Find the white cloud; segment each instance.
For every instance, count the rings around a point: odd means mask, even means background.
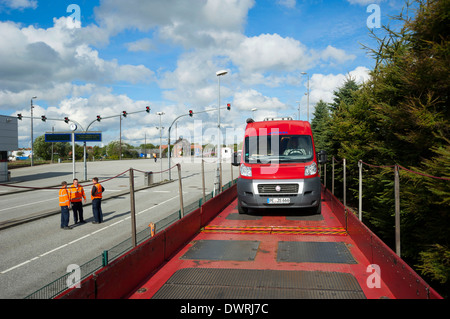
[[[13,9],[16,9],[21,10],[29,8],[36,9],[37,7],[37,1],[35,0],[3,0],[1,1],[4,3],[0,4],[0,10],[2,5],[3,6]]]
[[[306,47],[297,40],[288,37],[284,38],[277,34],[261,34],[263,35],[245,38],[235,50],[231,50],[229,54],[233,62],[245,72],[284,71],[291,71],[309,68],[314,59],[309,54]]]
[[[253,89],[237,92],[234,96],[233,106],[239,110],[250,111],[254,108],[258,108],[260,110],[264,110],[285,109],[286,105],[279,100],[278,98],[274,97],[269,97],[265,96],[261,93]]]
[[[102,3],[95,11],[98,22],[112,34],[116,34],[122,30],[136,28],[141,31],[156,30],[161,37],[182,45],[188,48],[222,45],[225,38],[229,37],[233,38],[236,33],[240,33],[246,20],[248,11],[254,4],[254,0],[226,0],[218,1],[214,0],[196,1],[156,0],[151,1],[143,0],[132,0],[128,1],[116,0],[112,0]]]
[[[351,71],[347,74],[330,74],[326,75],[322,74],[313,74],[310,80],[310,118],[314,111],[313,106],[321,100],[327,103],[333,102],[334,95],[333,92],[343,85],[348,77],[354,79],[357,84],[362,84],[370,78],[369,73],[369,69],[365,67],[360,66]],[[308,97],[304,96],[301,101],[302,109],[302,114],[305,114],[307,102],[307,98]],[[306,87],[306,80],[305,85]]]
[[[326,49],[322,51],[320,55],[323,60],[327,61],[331,60],[335,60],[337,64],[341,64],[355,59],[357,57],[354,55],[350,55],[346,54],[344,50],[340,49],[338,49],[330,45],[328,45]]]
[[[130,42],[125,44],[128,50],[132,52],[137,52],[142,51],[146,52],[152,50],[153,48],[152,40],[148,38],[144,38],[134,42]]]
[[[78,32],[84,30],[67,28],[67,18],[54,19],[54,26],[48,29],[36,28],[32,26],[23,28],[16,24],[9,22],[0,22],[0,61],[9,61],[5,63],[0,63],[0,86],[3,95],[24,91],[46,91],[56,87],[62,83],[70,83],[74,81],[83,81],[103,83],[113,83],[117,81],[126,81],[132,83],[152,81],[154,75],[153,71],[142,65],[121,65],[115,60],[105,60],[99,57],[99,52],[88,45]],[[0,101],[0,109],[5,107],[4,101]]]
[[[312,69],[317,66],[326,68],[351,62],[356,57],[332,45],[313,50],[294,37],[286,37],[276,33],[247,37],[244,33],[248,12],[255,5],[255,0],[207,0],[189,1],[167,0],[103,0],[94,11],[98,25],[84,25],[78,28],[68,28],[67,18],[54,19],[53,27],[40,28],[35,25],[23,26],[10,22],[0,22],[0,62],[0,74],[0,109],[18,108],[17,113],[28,114],[30,96],[38,95],[36,114],[61,118],[69,115],[82,124],[88,124],[98,114],[105,116],[119,114],[125,108],[130,112],[152,105],[152,114],[126,118],[123,122],[123,139],[135,144],[142,143],[145,132],[149,141],[154,138],[159,144],[158,118],[153,114],[159,110],[164,110],[163,125],[168,126],[174,118],[190,109],[198,111],[217,107],[218,87],[215,71],[226,68],[230,73],[221,78],[221,104],[232,102],[232,111],[223,113],[223,127],[242,126],[245,118],[251,116],[251,108],[258,108],[257,118],[290,112],[285,92],[300,97],[305,79],[299,72],[306,71],[311,75],[310,106],[321,99],[331,102],[333,92],[346,77],[342,74],[315,75]],[[144,91],[148,88],[147,84],[156,79],[164,102],[140,101],[118,93],[105,85],[144,83]],[[130,57],[145,57],[144,51],[152,58],[160,53],[157,44],[169,44],[172,55],[178,58],[173,68],[162,59],[157,75],[148,66],[119,63]],[[138,33],[141,40],[120,44],[119,48],[108,47],[108,54],[116,49],[121,52],[127,50],[133,54],[112,59],[102,57],[101,44],[116,43],[126,36],[127,29],[131,30],[134,40]],[[94,124],[92,129],[104,131],[108,139],[118,139],[118,118]],[[203,119],[205,126],[214,127],[218,115],[212,112],[194,117]],[[351,72],[359,81],[367,77],[367,68],[357,68]],[[296,0],[279,0],[277,4],[290,8],[296,7]],[[29,124],[19,127],[24,141],[29,137]],[[36,121],[36,132],[47,130],[50,125]],[[45,109],[39,105],[39,99],[43,99],[51,106]],[[178,128],[191,127],[190,121],[181,121]],[[68,125],[57,121],[57,129],[65,130]],[[306,104],[306,97],[302,96],[302,105]]]

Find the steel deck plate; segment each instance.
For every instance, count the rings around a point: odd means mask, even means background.
[[[365,295],[354,276],[347,273],[315,271],[260,270],[256,269],[233,269],[201,268],[184,268],[175,272],[170,278],[156,293],[152,298],[157,299],[234,299],[242,298],[255,299],[334,299],[364,299]]]
[[[189,259],[212,260],[222,260],[245,261],[254,260],[259,246],[260,241],[250,241],[236,240],[232,241],[228,240],[198,240],[194,244],[180,259]]]
[[[232,214],[227,215],[226,219],[229,220],[261,220],[262,218],[262,216],[247,214],[232,213]]]
[[[295,242],[279,241],[278,246],[277,261],[282,262],[294,262],[299,263],[303,262],[320,263],[336,263],[355,264],[357,263],[344,242]]]

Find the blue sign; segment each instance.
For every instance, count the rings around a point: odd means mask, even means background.
[[[102,133],[97,132],[95,133],[75,133],[75,142],[101,142],[102,140]]]
[[[71,142],[72,140],[71,135],[73,134],[69,133],[46,133],[45,136],[45,142]]]

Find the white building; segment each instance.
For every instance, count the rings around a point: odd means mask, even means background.
[[[8,181],[8,152],[18,149],[18,125],[17,118],[8,116],[0,115],[0,182]]]

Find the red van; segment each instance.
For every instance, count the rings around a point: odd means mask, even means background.
[[[245,132],[243,147],[240,160],[235,152],[232,165],[240,167],[240,177],[237,182],[238,202],[238,213],[247,213],[249,208],[253,209],[264,208],[314,208],[317,214],[321,214],[321,183],[317,165],[326,162],[326,152],[320,151],[320,163],[316,154],[310,122],[294,120],[287,118],[267,118],[263,121],[257,122],[251,119],[247,119],[247,126]]]

